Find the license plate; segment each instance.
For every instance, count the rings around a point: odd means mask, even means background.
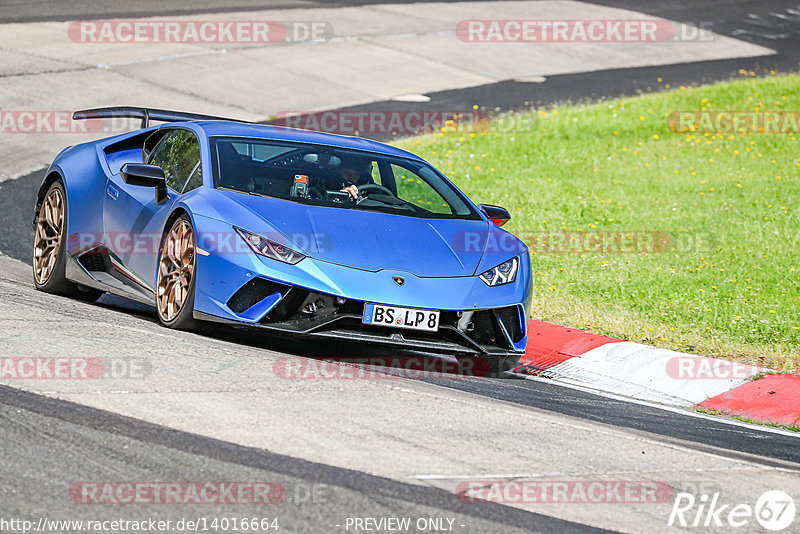
[[[440,312],[437,310],[424,310],[367,303],[365,306],[362,318],[364,324],[387,326],[398,328],[411,329],[429,331],[438,331],[439,317]]]

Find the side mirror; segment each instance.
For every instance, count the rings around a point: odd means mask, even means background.
[[[163,169],[159,166],[151,165],[126,163],[121,169],[120,174],[124,182],[129,185],[155,188],[156,205],[160,205],[170,198],[167,192],[165,176]]]
[[[510,213],[504,208],[499,206],[480,204],[479,207],[482,212],[498,226],[502,226],[511,219]]]

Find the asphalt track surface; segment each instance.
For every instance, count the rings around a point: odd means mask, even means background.
[[[5,457],[17,460],[4,466],[0,492],[4,515],[76,517],[76,508],[60,496],[74,480],[193,479],[201,471],[207,479],[276,480],[288,488],[287,502],[275,508],[295,532],[332,530],[334,518],[349,516],[450,516],[467,523],[476,532],[590,532],[592,527],[488,503],[479,507],[461,504],[451,493],[298,459],[170,429],[80,405],[0,386],[0,439]],[[631,1],[596,3],[633,9],[674,20],[693,22],[714,21],[713,31],[776,49],[778,54],[769,57],[607,71],[550,77],[543,84],[509,82],[430,94],[432,109],[476,104],[490,108],[513,109],[532,104],[541,105],[568,100],[592,100],[658,90],[657,76],[674,85],[699,83],[728,78],[739,69],[795,71],[800,63],[800,18],[791,18],[799,2],[688,2],[676,0],[645,5]],[[768,432],[711,418],[612,398],[550,384],[541,380],[458,379],[435,381],[438,387],[454,389],[522,406],[541,409],[630,430],[655,439],[776,466],[796,467],[800,462],[796,436]],[[80,2],[74,3],[0,2],[0,22],[153,15],[172,15],[215,11],[209,2]],[[32,204],[42,171],[0,184],[0,253],[30,263]],[[336,488],[334,497],[309,503],[304,496],[313,484]],[[276,2],[269,7],[356,5],[360,2]],[[108,303],[129,309],[130,314],[154,318],[154,313],[120,299],[106,299]],[[230,510],[182,508],[182,516],[223,516]],[[264,8],[264,2],[231,2],[224,11]],[[384,102],[348,109],[402,109],[402,103]],[[91,515],[98,519],[119,515],[112,508],[96,508]],[[141,516],[155,515],[145,507],[136,507]]]
[[[348,517],[451,517],[463,532],[548,532],[557,533],[604,532],[603,530],[491,503],[476,505],[459,501],[452,493],[307,461],[170,429],[83,406],[0,386],[0,435],[4,458],[15,458],[3,466],[2,512],[5,517],[91,518],[99,520],[116,519],[122,514],[113,507],[96,507],[90,511],[63,498],[74,481],[115,480],[197,480],[200,475],[205,480],[271,481],[281,483],[286,491],[285,501],[259,508],[260,517],[280,517],[282,532],[331,532]],[[157,517],[176,521],[182,517],[242,517],[235,506],[186,506],[177,511],[174,506],[135,505],[135,513],[126,514],[127,519]]]

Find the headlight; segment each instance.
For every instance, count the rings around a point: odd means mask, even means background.
[[[306,257],[280,244],[253,233],[247,231],[234,226],[236,231],[245,241],[255,253],[264,256],[286,263],[294,265]]]
[[[515,257],[479,275],[482,280],[489,286],[497,286],[513,282],[515,279],[518,271],[519,263],[519,257]]]

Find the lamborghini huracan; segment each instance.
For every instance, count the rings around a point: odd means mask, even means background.
[[[118,107],[75,112],[74,120],[133,117],[142,119],[141,129],[64,149],[47,170],[37,196],[34,214],[33,276],[37,289],[92,301],[107,291],[154,306],[163,326],[180,329],[195,329],[205,321],[263,329],[278,335],[335,339],[444,354],[482,356],[500,370],[514,367],[525,348],[531,297],[531,269],[527,246],[500,226],[511,218],[507,210],[496,206],[475,204],[439,171],[414,154],[370,140],[157,109]]]

